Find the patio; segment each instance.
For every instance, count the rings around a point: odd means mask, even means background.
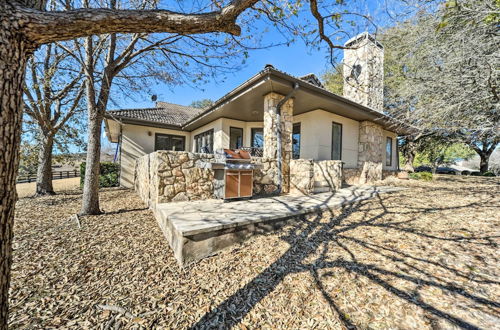
[[[181,265],[185,265],[211,255],[231,245],[241,242],[255,234],[267,232],[278,228],[289,222],[298,221],[303,217],[310,215],[325,214],[345,205],[376,197],[380,194],[393,192],[402,190],[403,188],[383,186],[375,186],[363,185],[341,189],[333,193],[329,192],[311,195],[286,195],[229,202],[221,200],[206,200],[158,204],[154,210],[156,218],[163,232],[167,238],[176,258]]]

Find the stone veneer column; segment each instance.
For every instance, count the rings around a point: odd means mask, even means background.
[[[289,193],[290,173],[290,161],[292,153],[292,140],[293,118],[293,100],[291,97],[281,108],[281,130],[282,152],[282,193]],[[277,159],[277,144],[276,127],[277,123],[276,118],[276,110],[278,104],[284,97],[283,95],[272,92],[264,96],[264,146],[263,157],[268,158]],[[274,180],[277,185],[277,177],[276,176]]]
[[[358,161],[358,166],[361,170],[361,173],[359,183],[362,184],[382,179],[382,166],[383,158],[384,138],[382,126],[369,121],[364,121],[360,123],[359,132]]]

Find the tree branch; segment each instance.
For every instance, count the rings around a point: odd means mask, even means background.
[[[46,12],[24,7],[16,6],[17,13],[23,15],[27,22],[24,29],[26,35],[30,40],[40,44],[105,33],[145,33],[164,32],[186,34],[217,32],[222,32],[239,35],[242,31],[235,21],[240,14],[260,0],[234,0],[221,10],[202,14],[186,14],[165,10],[125,10],[103,9],[80,9],[65,11],[50,11]]]

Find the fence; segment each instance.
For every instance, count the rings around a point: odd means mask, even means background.
[[[73,169],[75,170],[61,171],[53,171],[52,174],[52,179],[55,180],[57,179],[72,178],[81,176],[79,170]],[[17,183],[26,183],[35,182],[37,177],[36,173],[30,173],[26,174],[20,175],[17,178]]]

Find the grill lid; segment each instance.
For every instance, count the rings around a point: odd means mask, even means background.
[[[237,149],[224,149],[224,155],[227,161],[250,161],[251,159],[250,153],[248,151]]]

